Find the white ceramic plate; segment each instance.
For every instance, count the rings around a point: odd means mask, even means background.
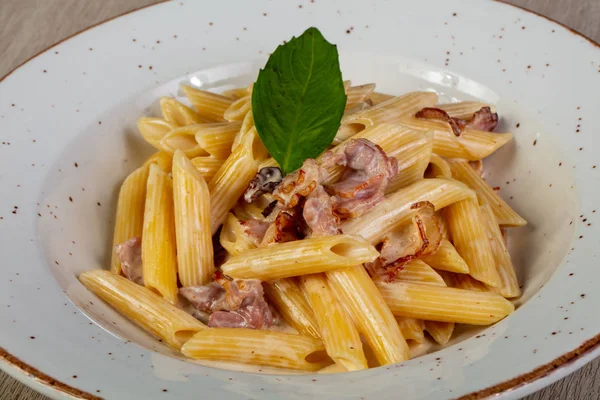
[[[37,389],[57,398],[158,399],[170,398],[271,399],[323,398],[328,399],[432,399],[453,398],[476,399],[497,394],[506,399],[521,397],[571,372],[600,353],[600,322],[595,305],[600,304],[598,256],[599,247],[600,169],[595,149],[600,123],[597,100],[600,87],[600,51],[598,45],[548,20],[501,3],[457,0],[421,2],[299,0],[290,2],[228,0],[219,2],[168,2],[131,13],[84,32],[40,54],[8,75],[0,85],[0,324],[0,366]],[[252,82],[268,51],[310,26],[316,26],[341,49],[344,78],[359,82],[376,82],[381,91],[400,93],[415,89],[435,89],[447,100],[477,98],[496,104],[503,120],[499,130],[513,130],[516,140],[488,161],[489,180],[530,223],[526,228],[514,231],[510,246],[524,286],[523,303],[515,313],[489,329],[461,336],[448,348],[398,365],[347,374],[290,376],[248,374],[205,367],[185,361],[110,309],[82,287],[74,276],[85,270],[107,266],[118,183],[150,152],[134,129],[136,117],[152,112],[160,95],[177,94],[179,83],[188,81],[216,90]]]

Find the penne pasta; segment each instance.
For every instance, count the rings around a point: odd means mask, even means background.
[[[413,260],[403,265],[396,275],[396,280],[425,284],[429,284],[445,286],[446,285],[442,277],[432,268],[424,262],[420,260]]]
[[[408,340],[412,340],[418,343],[423,343],[425,340],[424,329],[425,331],[425,322],[419,319],[414,318],[400,317],[396,317],[396,320],[405,339]]]
[[[465,120],[469,120],[473,118],[473,114],[478,111],[483,107],[490,107],[492,113],[496,113],[496,108],[495,106],[479,102],[471,101],[465,101],[461,102],[452,103],[444,104],[439,104],[434,107],[444,110],[450,117],[457,118]]]
[[[208,184],[213,178],[217,172],[223,165],[225,163],[225,159],[221,159],[211,156],[202,156],[190,159],[192,163]]]
[[[185,356],[196,359],[226,361],[308,371],[316,371],[327,366],[330,362],[321,341],[310,337],[280,332],[239,328],[213,328],[200,331],[184,344],[181,351]]]
[[[374,209],[358,218],[345,221],[342,225],[342,231],[349,234],[360,234],[372,243],[377,244],[384,238],[403,224],[409,221],[415,211],[410,208],[415,203],[422,201],[427,201],[432,203],[437,211],[438,210],[458,201],[468,198],[475,198],[475,194],[465,185],[457,181],[444,179],[425,179],[416,182],[389,195]]]
[[[161,144],[161,140],[170,132],[176,128],[177,126],[161,118],[155,118],[143,117],[138,119],[137,123],[138,129],[145,140],[159,151],[164,150]]]
[[[206,284],[211,280],[214,272],[214,257],[210,221],[210,196],[206,182],[194,166],[181,151],[176,151],[173,158],[173,184],[178,274],[182,286],[192,286]]]
[[[474,278],[492,287],[498,287],[501,283],[489,240],[483,224],[483,219],[476,199],[465,199],[451,205],[444,210],[446,220],[450,229],[456,250],[468,265],[470,275]]]
[[[149,166],[142,166],[133,172],[126,178],[121,187],[118,200],[113,240],[113,247],[134,237],[142,237],[147,183],[149,171]],[[113,249],[111,263],[111,271],[117,275],[121,273],[121,264],[115,251]]]
[[[370,99],[374,105],[376,105],[382,103],[391,99],[395,97],[394,95],[386,94],[375,91],[371,93],[370,98]]]
[[[447,344],[451,337],[454,331],[455,325],[456,324],[449,322],[425,321],[425,329],[438,344],[443,345]]]
[[[448,286],[461,289],[474,291],[478,291],[485,292],[490,291],[486,285],[476,280],[469,275],[446,272],[441,271],[441,275]]]
[[[467,264],[464,260],[458,253],[452,244],[446,239],[442,239],[438,250],[433,254],[423,257],[422,260],[436,270],[448,271],[463,274],[469,274],[469,268]]]
[[[377,359],[379,365],[387,365],[409,360],[409,349],[400,329],[379,291],[363,267],[359,265],[348,269],[331,271],[326,274],[331,287],[338,298],[346,307]]]
[[[287,278],[278,280],[268,283],[263,283],[264,290],[267,297],[290,326],[297,330],[300,334],[310,336],[319,339],[321,338],[319,326],[314,312],[294,278]]]
[[[347,101],[346,106],[346,110],[356,105],[364,102],[369,99],[376,86],[373,82],[369,84],[367,84],[356,86],[351,86],[346,89]]]
[[[164,119],[172,124],[176,127],[181,127],[189,125],[202,123],[207,121],[203,118],[194,110],[190,108],[173,98],[165,97],[160,98],[160,108]]]
[[[467,162],[453,162],[450,164],[453,177],[471,187],[475,192],[480,202],[490,205],[499,224],[503,226],[517,227],[526,225],[527,222],[510,207],[480,176]]]
[[[279,165],[277,161],[273,158],[271,157],[266,159],[259,164],[258,170],[259,170],[266,167],[279,167]]]
[[[158,165],[165,173],[170,173],[172,168],[172,159],[173,159],[172,155],[167,152],[163,151],[158,151],[160,152],[155,153],[151,156],[145,161],[144,166],[149,167],[149,165],[154,163]]]
[[[493,256],[495,261],[498,273],[500,277],[500,285],[491,290],[507,298],[514,298],[520,296],[521,292],[513,264],[509,253],[506,247],[503,236],[493,212],[492,208],[489,204],[485,204],[480,207],[483,221],[491,247]]]
[[[343,268],[375,260],[380,255],[373,246],[360,236],[344,235],[317,237],[284,243],[278,243],[264,247],[249,250],[242,255],[231,257],[221,268],[223,273],[234,278],[249,279],[257,279],[268,281],[295,276],[317,273]]]
[[[104,270],[93,270],[82,273],[78,279],[91,291],[118,311],[137,324],[162,340],[175,349],[180,349],[195,333],[208,328],[198,320],[170,303],[143,286],[138,285],[125,278]]]
[[[224,114],[234,101],[230,98],[221,95],[184,85],[183,84],[182,89],[185,94],[186,95],[201,118],[208,122],[213,122],[224,121]]]
[[[173,185],[170,177],[155,164],[151,164],[149,173],[145,206],[142,239],[143,276],[145,286],[160,295],[173,304],[177,304],[177,264],[173,201]]]
[[[234,102],[225,110],[224,115],[224,119],[228,121],[243,121],[246,115],[251,108],[251,97],[252,96],[248,95],[239,99]]]
[[[333,374],[337,373],[348,372],[347,371],[342,365],[338,364],[332,364],[322,369],[317,372],[319,374]]]
[[[257,240],[249,236],[241,222],[234,214],[229,213],[223,225],[220,235],[220,243],[230,256],[235,256],[243,254],[247,251],[257,247]]]
[[[437,154],[431,154],[428,167],[425,173],[425,178],[434,178],[439,177],[448,178],[452,178],[452,172],[449,163]]]
[[[488,325],[498,321],[514,311],[514,305],[499,295],[489,292],[479,292],[433,285],[427,285],[409,282],[397,282],[391,283],[377,282],[377,287],[394,315],[441,322],[449,322],[478,325]]]
[[[219,123],[201,124],[195,132],[195,139],[202,149],[215,158],[226,159],[231,153],[234,140],[240,131],[241,125],[239,122],[217,122]]]
[[[178,150],[183,151],[186,157],[191,158],[201,156],[207,156],[208,152],[197,142],[195,137],[197,132],[204,124],[197,124],[195,125],[190,125],[177,128],[174,129],[165,135],[160,141],[160,145],[162,150],[171,154]]]
[[[310,274],[299,278],[305,295],[313,310],[317,320],[322,338],[328,355],[338,364],[342,365],[347,371],[354,371],[368,368],[359,333],[351,317],[330,289],[326,276],[322,274]]]
[[[250,88],[246,88],[242,87],[240,88],[236,88],[224,91],[222,94],[224,96],[230,98],[235,101],[243,97],[247,96],[252,93],[251,92]]]

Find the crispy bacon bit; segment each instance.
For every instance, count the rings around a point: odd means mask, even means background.
[[[381,276],[386,278],[391,281],[406,263],[416,258],[435,253],[439,247],[442,237],[442,233],[435,212],[433,204],[429,202],[419,202],[412,205],[410,209],[417,210],[412,220],[397,231],[386,237],[381,245],[380,256],[376,261],[367,265],[367,268],[372,276]]]
[[[283,177],[281,170],[276,167],[263,167],[250,182],[249,185],[244,194],[244,200],[248,203],[252,203],[261,195],[267,193],[272,193],[282,181]]]
[[[426,107],[421,110],[415,114],[415,118],[426,119],[430,119],[444,121],[449,123],[451,127],[453,132],[457,136],[459,137],[466,125],[465,121],[461,119],[451,117],[447,112],[441,109],[437,108]]]
[[[272,224],[268,228],[262,241],[261,246],[265,246],[276,243],[282,243],[296,240],[304,238],[306,235],[306,227],[299,211],[300,207],[297,208],[280,211]]]
[[[207,285],[180,288],[179,293],[190,301],[193,306],[199,311],[210,314],[208,321],[209,327],[222,327],[239,328],[262,329],[273,325],[273,315],[271,309],[265,300],[262,286],[260,280],[235,280],[231,281],[223,279],[218,282],[213,282]]]
[[[479,111],[475,112],[472,119],[466,126],[468,128],[487,131],[491,132],[495,129],[498,123],[498,113],[492,113],[490,107],[486,107],[482,107]]]
[[[334,164],[349,167],[343,175],[341,181],[325,188],[333,196],[334,212],[343,217],[359,217],[373,208],[384,198],[385,192],[390,180],[398,174],[398,163],[394,157],[388,157],[381,147],[365,139],[349,140],[339,151],[326,153],[323,157],[323,164]]]
[[[115,246],[115,251],[118,258],[121,263],[121,269],[125,276],[131,281],[140,285],[144,285],[141,246],[141,237],[133,237],[126,241]]]
[[[482,160],[478,160],[476,161],[469,161],[469,164],[474,171],[481,177],[483,177],[484,173],[484,168]]]
[[[317,164],[315,160],[310,158],[305,160],[301,168],[287,175],[273,193],[274,197],[281,203],[287,207],[292,208],[296,206],[302,197],[308,196],[316,187],[319,184],[326,179],[326,172]]]
[[[303,211],[303,217],[311,232],[311,236],[322,236],[335,235],[340,233],[339,225],[341,220],[333,211],[334,206],[332,198],[326,192],[322,186],[318,185],[316,189],[307,197]]]

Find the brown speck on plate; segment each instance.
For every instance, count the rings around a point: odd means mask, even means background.
[[[78,163],[76,162],[74,162],[75,169],[76,168],[78,167]]]

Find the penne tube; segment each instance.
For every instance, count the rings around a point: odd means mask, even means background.
[[[371,102],[375,105],[377,105],[384,102],[389,100],[395,97],[394,95],[386,94],[375,91],[371,93],[370,98]]]
[[[259,170],[266,167],[275,167],[279,168],[279,164],[278,163],[274,158],[271,157],[266,159],[259,164],[258,170]]]
[[[170,177],[155,164],[151,164],[148,178],[143,227],[142,243],[143,276],[145,286],[160,295],[173,304],[177,304],[177,267],[176,244],[173,202],[173,185]]]
[[[167,97],[162,97],[160,100],[160,108],[164,119],[172,124],[176,127],[181,127],[189,125],[202,123],[207,121],[203,118],[194,110],[190,108],[173,98]]]
[[[294,278],[287,278],[278,280],[268,283],[263,283],[264,291],[268,299],[275,307],[287,323],[301,334],[313,337],[317,339],[321,338],[319,326],[314,312]]]
[[[206,182],[194,166],[181,151],[176,151],[173,158],[173,187],[177,253],[178,276],[182,286],[193,286],[206,284],[211,280],[214,272],[214,257],[210,221],[210,196]]]
[[[432,202],[436,211],[458,201],[468,198],[475,198],[475,193],[465,185],[455,180],[439,179],[424,179],[414,183],[391,194],[374,209],[358,218],[346,220],[342,225],[342,232],[350,234],[360,234],[372,243],[377,245],[386,236],[410,220],[415,211],[410,207],[415,203],[422,201]]]
[[[190,125],[177,128],[167,133],[160,141],[160,145],[162,150],[171,154],[178,150],[183,151],[186,157],[191,158],[202,156],[207,156],[208,152],[197,142],[195,137],[197,132],[204,124],[197,124],[195,125]]]
[[[195,333],[208,328],[198,320],[187,313],[171,304],[145,287],[136,284],[123,277],[114,274],[105,270],[93,270],[82,273],[78,279],[90,290],[99,297],[122,314],[172,347],[179,350]]]
[[[211,227],[213,235],[224,221],[229,210],[234,207],[238,200],[246,190],[250,182],[257,172],[257,161],[256,156],[261,150],[257,150],[257,146],[263,146],[257,135],[248,134],[240,144],[225,161],[210,181],[209,185],[209,189],[211,196]]]
[[[284,243],[278,243],[264,247],[249,250],[243,254],[230,258],[221,268],[223,273],[234,278],[247,279],[259,279],[263,281],[268,281],[295,276],[317,273],[344,268],[358,264],[374,261],[379,255],[376,249],[367,241],[360,236],[348,235],[336,235],[332,236],[316,237]]]
[[[492,250],[492,252],[497,268],[498,273],[500,277],[500,286],[491,289],[491,290],[507,298],[514,298],[520,296],[521,292],[513,264],[509,253],[506,247],[503,236],[493,212],[492,208],[489,204],[485,204],[480,207],[483,221]]]
[[[248,95],[233,102],[225,111],[224,114],[224,119],[228,121],[243,121],[246,115],[251,108],[251,97],[252,96]]]
[[[251,90],[248,89],[250,88],[243,87],[242,88],[238,88],[227,90],[223,92],[222,93],[223,96],[230,98],[235,101],[250,94],[251,94]]]
[[[225,162],[225,159],[221,159],[211,156],[202,156],[190,159],[192,163],[208,184],[210,182]]]
[[[436,212],[436,215],[437,219],[443,239],[450,241],[452,240],[450,234],[446,221],[446,220],[441,209],[440,211]]]
[[[478,292],[440,286],[397,281],[392,283],[377,282],[377,287],[394,315],[399,316],[417,318],[431,321],[460,323],[478,325],[489,325],[498,321],[514,311],[514,305],[499,295],[489,292]]]
[[[231,153],[234,140],[240,131],[241,125],[239,122],[217,122],[219,123],[201,124],[195,132],[195,140],[201,147],[201,148],[214,157],[221,159],[226,159]]]
[[[421,258],[423,261],[433,268],[437,270],[447,271],[462,274],[469,274],[469,268],[467,264],[464,260],[458,253],[452,244],[446,239],[443,238],[438,249],[435,253]]]
[[[235,256],[243,254],[248,251],[257,247],[257,240],[249,236],[246,232],[246,230],[239,219],[233,213],[228,213],[227,217],[223,225],[220,235],[220,243],[230,256]]]
[[[332,291],[324,274],[310,274],[299,278],[304,293],[315,314],[327,353],[336,363],[342,365],[347,371],[354,371],[368,368],[359,333],[351,317]]]
[[[246,114],[243,120],[242,120],[240,129],[238,133],[234,139],[232,146],[232,150],[238,146],[241,141],[247,134],[250,130],[254,128],[254,122],[252,110],[249,110]]]
[[[484,103],[472,101],[465,101],[461,102],[452,103],[444,104],[439,104],[434,107],[444,110],[450,117],[457,118],[465,120],[469,120],[473,118],[473,114],[478,111],[483,107],[490,107],[492,113],[496,113],[496,108],[495,106]]]
[[[234,101],[230,98],[214,93],[202,90],[185,85],[182,85],[182,90],[188,98],[197,112],[205,121],[212,122],[224,121],[224,114]]]
[[[452,178],[452,172],[449,163],[443,158],[436,154],[431,154],[429,162],[425,175],[426,178],[434,178],[439,177],[448,178]]]
[[[125,180],[122,185],[119,193],[113,239],[113,247],[130,239],[136,237],[142,238],[147,184],[149,170],[149,166],[142,166],[129,175]],[[121,264],[115,251],[113,249],[111,263],[111,271],[117,275],[121,273]]]
[[[347,371],[342,365],[338,364],[332,364],[316,372],[319,374],[331,374],[347,372]]]
[[[330,271],[326,274],[331,287],[338,298],[345,306],[355,322],[360,332],[364,337],[370,348],[375,355],[380,365],[387,365],[401,362],[409,359],[409,348],[398,325],[379,291],[363,267],[359,265],[345,270]]]
[[[403,119],[400,123],[408,128],[424,132],[433,132],[433,152],[441,157],[452,158],[460,158],[472,161],[480,160],[490,155],[512,139],[512,133],[496,133],[466,128],[458,137],[453,133],[449,124],[443,121],[429,120],[423,120],[411,117]]]
[[[476,199],[465,199],[449,206],[444,210],[444,214],[452,235],[455,247],[457,251],[467,264],[469,268],[469,274],[474,278],[492,287],[497,287],[501,285],[500,277],[497,270],[495,261],[479,207]]]
[[[396,317],[396,320],[405,339],[408,340],[412,340],[418,343],[423,343],[425,340],[424,329],[425,331],[425,325],[424,321],[414,318],[400,317]]]
[[[517,227],[526,225],[527,222],[508,205],[479,175],[467,162],[452,162],[450,165],[453,177],[471,187],[475,192],[480,202],[490,205],[499,224],[503,226]]]
[[[424,262],[420,260],[413,260],[403,265],[395,278],[397,280],[425,284],[429,284],[445,286],[446,285],[442,277],[432,268]]]
[[[351,86],[346,89],[347,100],[346,105],[346,110],[356,105],[364,102],[369,99],[376,86],[373,82],[369,84],[367,84],[356,86]]]
[[[168,133],[177,128],[177,126],[161,118],[155,118],[143,117],[138,119],[137,123],[138,129],[145,140],[155,148],[158,150],[164,150],[161,144],[161,141]]]
[[[184,344],[180,351],[186,356],[194,359],[205,360],[225,361],[307,371],[317,371],[327,366],[330,362],[321,341],[307,336],[273,331],[248,329],[244,328],[213,328],[200,331]]]
[[[423,134],[412,130],[412,135],[416,134],[418,138],[406,144],[398,150],[394,156],[398,161],[398,174],[390,180],[389,184],[386,190],[387,194],[394,192],[419,180],[423,179],[425,172],[432,154],[432,146],[433,140],[431,134],[427,133]]]
[[[160,152],[155,153],[151,156],[145,161],[144,166],[149,167],[150,164],[157,164],[165,173],[170,173],[172,168],[172,159],[173,159],[172,155],[167,152],[163,151],[158,151]]]
[[[461,289],[474,291],[478,291],[485,292],[490,291],[486,285],[476,280],[469,275],[446,272],[439,272],[448,286]]]
[[[447,344],[451,337],[454,331],[455,323],[449,322],[425,321],[425,329],[438,344],[443,345]]]

